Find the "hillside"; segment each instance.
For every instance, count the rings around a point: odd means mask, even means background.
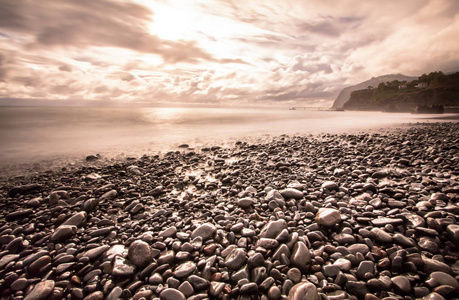
[[[446,75],[440,72],[433,72],[428,75],[424,74],[416,80],[404,83],[396,80],[393,81],[380,83],[376,88],[369,88],[358,90],[352,92],[349,99],[342,107],[346,110],[370,110],[400,112],[413,112],[417,106],[437,106],[441,105],[445,107],[459,107],[459,72],[457,73]]]
[[[349,99],[352,92],[358,90],[367,89],[369,86],[376,87],[381,83],[386,82],[397,80],[400,81],[405,81],[409,82],[417,79],[417,77],[413,77],[407,76],[400,74],[388,74],[390,75],[385,75],[377,77],[374,77],[369,80],[360,83],[356,85],[347,87],[342,90],[334,102],[332,108],[336,109],[343,108],[343,106]]]

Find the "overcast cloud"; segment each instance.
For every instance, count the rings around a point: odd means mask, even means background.
[[[243,0],[178,0],[174,1],[54,0],[46,1],[0,0],[0,98],[26,98],[66,100],[101,100],[127,104],[140,102],[155,105],[187,105],[192,104],[215,105],[330,105],[342,88],[384,74],[399,73],[415,76],[438,70],[446,72],[459,71],[459,1],[449,0],[362,1],[358,0],[307,0],[303,1]]]

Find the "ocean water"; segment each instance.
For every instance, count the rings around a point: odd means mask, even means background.
[[[301,134],[363,132],[409,122],[429,121],[430,116],[373,112],[339,112],[308,110],[268,109],[189,108],[135,108],[91,107],[0,107],[0,166],[18,163],[33,163],[41,160],[82,159],[87,155],[99,153],[106,157],[115,157],[121,155],[130,155],[155,154],[177,149],[179,145],[185,143],[197,148],[213,145],[232,145],[236,140],[257,141],[284,134],[292,135]]]

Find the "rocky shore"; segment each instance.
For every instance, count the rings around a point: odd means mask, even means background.
[[[98,164],[98,157],[94,157],[78,170],[61,170],[5,180],[1,183],[0,206],[0,299],[159,299],[164,300],[195,299],[432,299],[459,299],[459,122],[415,125],[385,132],[347,135],[281,136],[267,143],[251,144],[240,142],[229,148],[217,146],[195,150],[185,145],[162,156],[156,155],[109,164]]]

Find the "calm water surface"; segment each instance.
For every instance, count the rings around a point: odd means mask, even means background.
[[[233,144],[237,140],[265,139],[283,134],[302,134],[360,132],[410,122],[426,121],[430,116],[403,114],[392,114],[376,112],[336,112],[309,110],[265,109],[190,108],[118,108],[96,107],[0,107],[0,165],[15,163],[40,161],[44,159],[75,158],[97,153],[107,156],[114,156],[123,153],[127,155],[136,155],[156,153],[175,149],[179,144],[186,143],[193,147]]]

